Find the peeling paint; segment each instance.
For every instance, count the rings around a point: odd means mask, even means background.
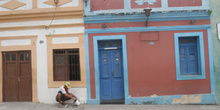
[[[157,97],[157,96],[158,95],[155,94],[151,95],[152,98]]]
[[[164,98],[162,99],[164,100],[169,99],[166,97]]]
[[[197,103],[201,103],[202,101],[202,95],[185,95],[183,96],[181,97],[183,98],[175,98],[172,100],[172,104],[184,104]]]

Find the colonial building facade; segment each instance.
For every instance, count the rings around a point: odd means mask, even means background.
[[[59,87],[63,85],[68,81],[71,83],[72,87],[70,91],[74,92],[75,95],[78,96],[81,102],[85,103],[87,98],[86,91],[85,53],[84,42],[83,0],[1,0],[0,3],[0,55],[0,102],[19,101],[27,101],[49,103],[56,103],[55,98]]]
[[[210,19],[211,13],[209,9],[209,0],[0,0],[0,7],[0,84],[0,102],[27,101],[49,103],[56,103],[55,98],[58,88],[63,85],[68,81],[72,87],[70,90],[79,98],[82,103],[93,104],[118,103],[123,104],[215,104],[216,91],[215,91],[212,40],[212,36]]]
[[[116,103],[133,104],[215,104],[215,94],[212,47],[210,17],[209,4],[209,0],[110,0],[85,0],[84,7],[85,37],[86,63],[87,91],[87,103],[90,104]]]

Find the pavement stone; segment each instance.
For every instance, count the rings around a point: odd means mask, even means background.
[[[86,105],[86,104],[78,106],[74,106],[73,104],[67,104],[70,106],[67,108],[58,108],[58,104],[46,104],[40,103],[22,102],[4,102],[0,103],[0,110],[220,110],[220,105],[116,105],[108,105],[110,104],[102,105]]]

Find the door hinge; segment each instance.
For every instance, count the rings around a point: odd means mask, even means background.
[[[18,82],[20,82],[20,77],[18,77]]]

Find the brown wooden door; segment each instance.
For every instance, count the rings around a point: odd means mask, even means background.
[[[31,66],[31,55],[30,51],[26,51],[24,52],[3,52],[3,88],[4,94],[3,92],[4,100],[5,102],[16,101],[32,101],[32,85]]]

